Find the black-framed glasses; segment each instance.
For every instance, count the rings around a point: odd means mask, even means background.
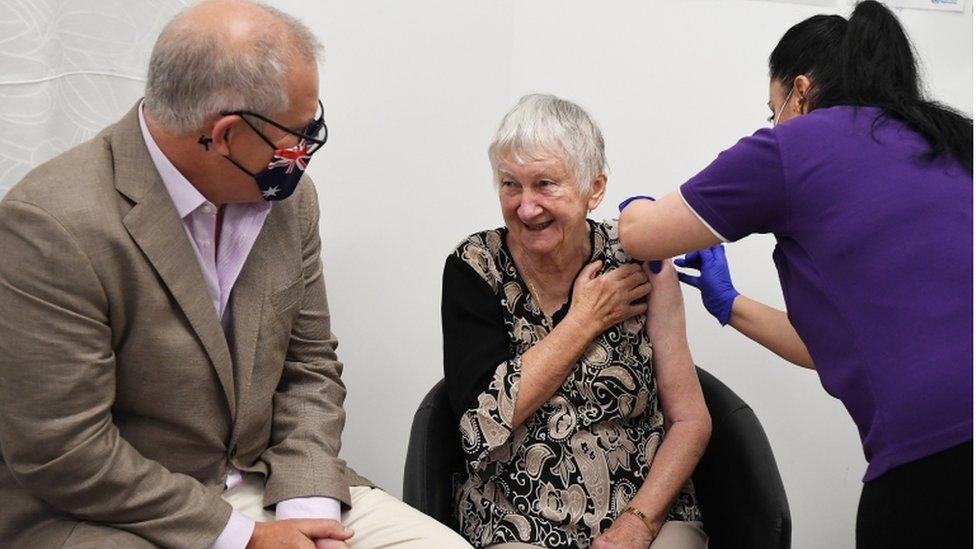
[[[276,150],[280,148],[264,135],[247,117],[252,117],[256,118],[304,141],[306,152],[309,156],[326,143],[328,136],[328,129],[324,119],[324,105],[319,99],[317,115],[301,132],[290,129],[275,121],[260,114],[245,110],[222,111],[220,115],[227,116],[234,115],[241,116],[242,120],[263,140],[271,147]]]

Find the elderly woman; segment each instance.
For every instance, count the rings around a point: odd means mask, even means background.
[[[442,310],[446,385],[459,424],[467,471],[456,497],[462,534],[477,547],[570,547],[699,548],[707,545],[690,478],[710,436],[710,422],[686,341],[682,299],[673,267],[666,264],[657,273],[636,263],[620,250],[615,222],[599,223],[586,218],[604,197],[606,181],[603,137],[592,119],[578,105],[547,95],[525,96],[503,120],[489,150],[505,226],[468,236],[445,261]]]

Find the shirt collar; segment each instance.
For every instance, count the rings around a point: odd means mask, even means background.
[[[198,208],[206,204],[210,204],[202,194],[177,169],[161,150],[148,129],[143,112],[143,106],[141,102],[138,111],[141,132],[151,158],[172,200],[181,219],[186,217]]]

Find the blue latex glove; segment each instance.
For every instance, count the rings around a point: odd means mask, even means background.
[[[618,211],[622,212],[627,205],[636,200],[645,199],[655,201],[653,197],[645,195],[636,195],[623,200],[618,206]],[[662,261],[649,261],[649,267],[652,273],[656,274],[660,273],[662,266]]]
[[[733,286],[724,247],[721,244],[689,253],[682,258],[674,259],[675,266],[699,270],[701,276],[693,276],[679,272],[678,276],[680,281],[700,290],[702,301],[707,311],[711,314],[724,326],[729,322],[733,302],[739,293]]]

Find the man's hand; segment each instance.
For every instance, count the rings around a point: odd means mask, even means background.
[[[352,537],[354,531],[343,527],[341,523],[333,520],[307,519],[290,519],[267,522],[256,522],[254,531],[246,549],[278,548],[289,549],[316,549],[318,541],[338,541],[343,542]]]
[[[348,543],[334,539],[327,539],[323,538],[315,541],[315,545],[316,549],[349,549]]]
[[[654,540],[649,530],[639,518],[632,514],[624,513],[617,517],[609,529],[594,540],[591,549],[647,549]]]

